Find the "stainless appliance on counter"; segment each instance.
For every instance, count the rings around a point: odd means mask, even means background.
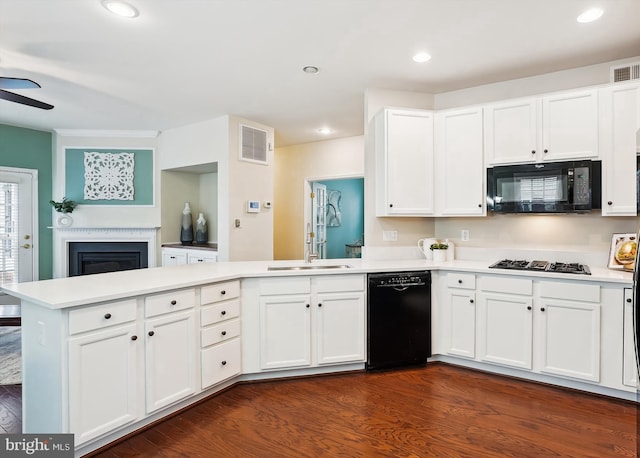
[[[582,161],[548,162],[499,166],[487,168],[487,209],[496,213],[579,213],[601,208],[601,161],[582,160]]]
[[[574,263],[551,262],[538,260],[531,261],[523,260],[514,260],[504,259],[493,264],[488,268],[516,270],[541,271],[563,273],[580,274],[591,275],[591,272],[588,266],[584,264]]]

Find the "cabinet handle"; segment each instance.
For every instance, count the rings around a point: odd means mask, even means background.
[[[527,306],[527,310],[532,310],[532,307],[531,306]]]
[[[545,308],[543,307],[540,309],[543,313],[545,310]]]
[[[548,149],[544,149],[544,151],[543,151],[545,154],[548,153]]]
[[[226,360],[223,360],[221,363],[222,366],[225,366],[227,364]]]
[[[460,278],[458,281],[458,284],[462,284],[463,282]]]
[[[478,204],[478,208],[482,208],[482,204]]]
[[[148,334],[149,336],[153,336],[155,334],[154,331],[149,331]]]
[[[322,307],[322,303],[318,303],[318,307]]]
[[[631,303],[632,301],[632,299],[631,298],[627,298],[626,301],[627,303]]]
[[[220,293],[221,295],[225,295],[226,293],[225,289],[224,291],[223,289]]]
[[[174,256],[170,256],[170,259],[176,259],[176,257]]]
[[[611,206],[613,203],[612,201],[609,201],[608,200],[607,205]]]
[[[306,308],[309,308],[310,306],[310,304],[306,304]]]
[[[536,150],[532,150],[531,153],[532,154],[536,155],[534,154],[536,154]]]
[[[225,331],[221,331],[221,335],[224,336],[228,333]]]
[[[113,316],[109,313],[106,313],[104,316],[105,319],[109,319]]]
[[[389,207],[392,208],[393,206],[393,204],[389,204]]]
[[[175,300],[173,300],[169,303],[172,305],[176,305],[177,303],[177,301]]]
[[[132,335],[131,338],[132,341],[136,341],[138,337],[136,335]]]
[[[221,315],[224,315],[222,316],[226,315],[226,311],[224,310],[222,310],[221,313]]]
[[[474,303],[474,299],[470,299],[470,303]]]

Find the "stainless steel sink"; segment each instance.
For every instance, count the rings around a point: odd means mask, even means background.
[[[303,264],[305,265],[285,266],[268,266],[268,271],[285,271],[308,270],[313,270],[336,269],[347,269],[352,267],[352,266],[344,264],[331,265],[327,264]]]

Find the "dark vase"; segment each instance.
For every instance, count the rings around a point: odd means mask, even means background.
[[[194,240],[194,232],[193,227],[192,216],[190,206],[188,202],[186,202],[182,214],[181,227],[180,240],[183,245],[191,245]]]
[[[203,213],[199,213],[199,216],[196,222],[196,244],[203,245],[208,244],[208,237],[207,222],[203,215]]]

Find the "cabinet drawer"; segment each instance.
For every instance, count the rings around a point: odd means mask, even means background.
[[[581,282],[572,283],[564,282],[550,282],[546,281],[540,283],[540,297],[551,298],[588,302],[600,303],[600,286],[581,281]]]
[[[240,335],[240,319],[233,319],[202,329],[201,334],[201,347],[204,348],[230,339]]]
[[[201,350],[201,369],[202,367],[201,378],[202,388],[205,389],[213,385],[236,375],[240,374],[241,366],[241,350],[240,339],[237,338],[232,340]]]
[[[449,288],[476,289],[476,278],[474,274],[464,273],[459,273],[447,273],[447,285]]]
[[[488,276],[484,277],[480,277],[480,290],[491,292],[513,294],[528,295],[532,295],[533,291],[533,281],[525,278],[515,278],[504,276]]]
[[[309,294],[311,291],[311,282],[309,277],[280,277],[278,278],[274,278],[261,280],[259,285],[260,295],[272,295],[295,294]]]
[[[145,317],[151,317],[180,310],[188,309],[195,305],[195,289],[189,289],[185,290],[174,291],[169,293],[146,297],[145,300]]]
[[[318,293],[333,292],[364,291],[364,275],[329,275],[327,276],[319,276],[314,278],[317,290]]]
[[[205,326],[233,318],[238,317],[240,313],[240,300],[233,300],[201,308],[201,326]]]
[[[136,320],[136,299],[129,300],[110,303],[69,311],[69,334],[75,334],[87,331],[132,321]]]
[[[232,281],[201,287],[201,305],[218,302],[220,301],[239,297],[240,293],[240,281]]]

